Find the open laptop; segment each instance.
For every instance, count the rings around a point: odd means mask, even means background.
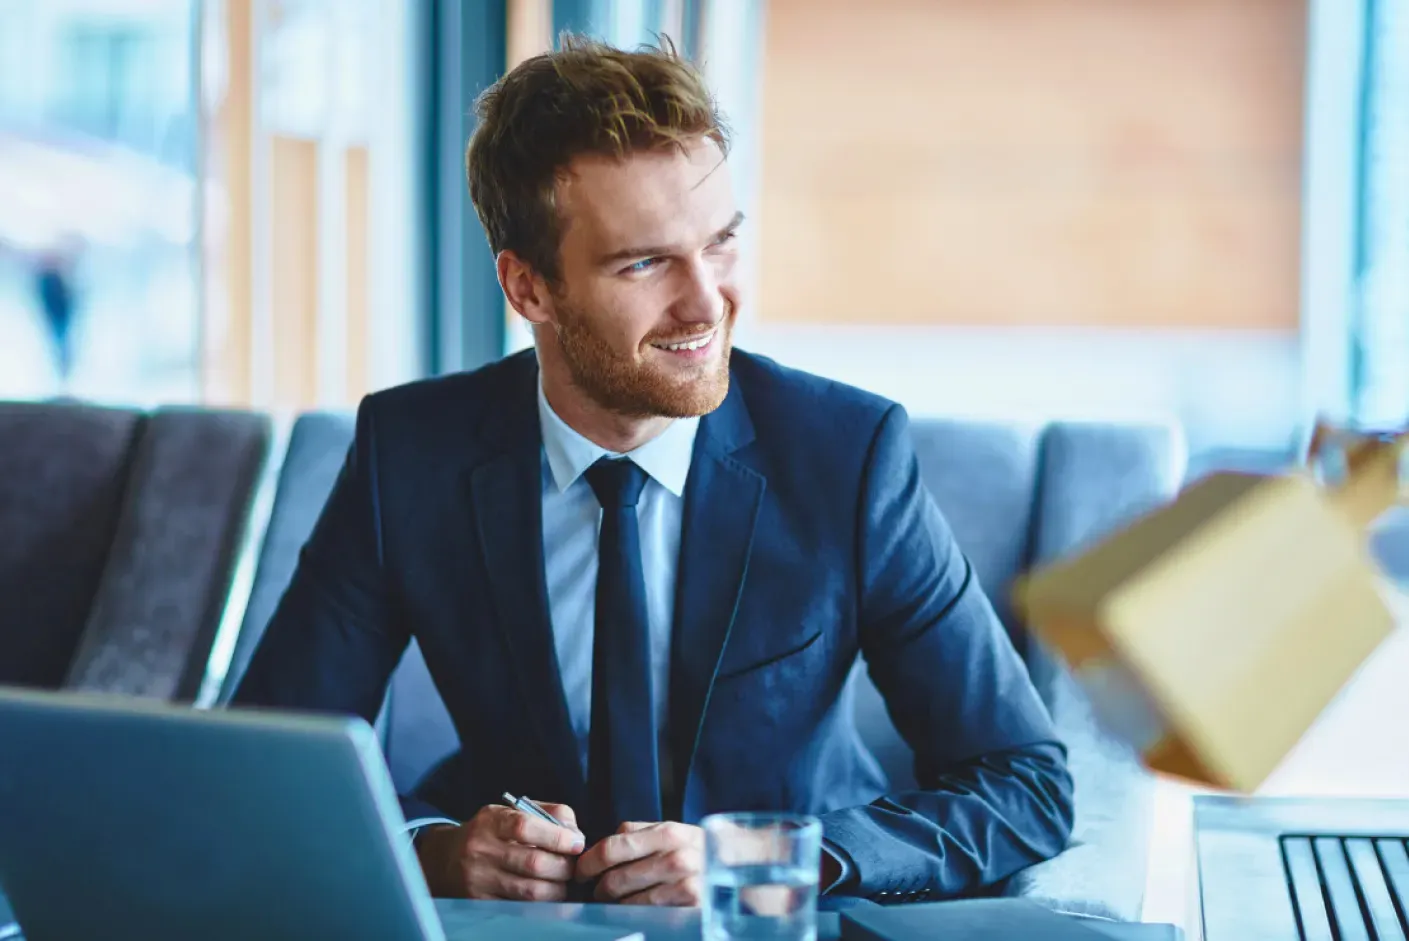
[[[1409,800],[1248,798],[1242,797],[1199,797],[1195,799],[1195,836],[1204,941],[1249,941],[1253,939],[1301,939],[1403,941],[1409,936]]]
[[[211,941],[336,938],[438,941],[446,937],[416,860],[404,836],[402,815],[374,733],[361,720],[233,711],[197,711],[127,699],[0,690],[0,885],[29,941],[86,938],[199,938]]]

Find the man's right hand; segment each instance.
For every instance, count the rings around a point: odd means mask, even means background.
[[[567,805],[544,803],[540,806],[569,828],[560,827],[506,806],[485,806],[472,819],[458,826],[431,825],[418,834],[415,843],[418,858],[433,896],[530,901],[564,901],[573,876],[575,858],[582,853],[585,843],[583,834],[577,830],[575,814]]]

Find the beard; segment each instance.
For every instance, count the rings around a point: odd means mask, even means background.
[[[719,354],[707,362],[671,371],[638,356],[625,355],[614,349],[595,327],[592,316],[584,309],[573,305],[562,298],[554,298],[558,316],[554,334],[575,384],[601,407],[630,418],[684,418],[702,416],[717,409],[728,393],[733,307],[727,309],[714,342],[722,344]],[[662,338],[679,341],[679,337]]]

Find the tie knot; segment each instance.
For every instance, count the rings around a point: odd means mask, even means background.
[[[647,473],[629,459],[600,458],[584,474],[604,511],[636,506],[648,478]]]

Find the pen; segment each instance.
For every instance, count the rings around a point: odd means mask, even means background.
[[[534,801],[526,797],[517,797],[505,791],[502,795],[502,800],[509,806],[519,811],[539,818],[545,821],[566,829],[565,825],[551,815]]]

